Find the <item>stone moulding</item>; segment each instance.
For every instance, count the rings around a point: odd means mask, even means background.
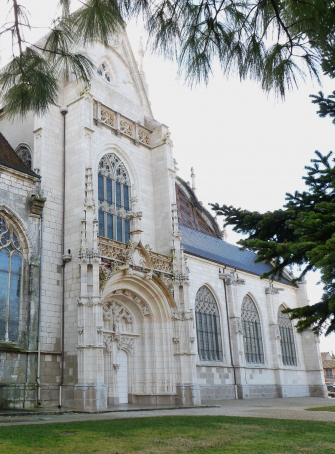
[[[131,242],[125,244],[101,237],[99,239],[99,247],[101,252],[102,262],[100,268],[100,289],[102,292],[106,284],[113,274],[115,274],[121,270],[136,270],[145,273],[145,279],[152,279],[153,272],[163,282],[171,293],[173,289],[173,259],[169,257],[154,252],[148,247],[144,248],[141,243],[135,248]]]
[[[152,131],[148,128],[135,122],[124,116],[114,111],[108,107],[95,100],[94,101],[94,110],[93,119],[95,124],[99,126],[101,125],[114,131],[116,135],[124,136],[133,139],[135,145],[142,145],[148,148],[151,148],[150,138]]]

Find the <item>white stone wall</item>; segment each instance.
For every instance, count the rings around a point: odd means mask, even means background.
[[[286,366],[282,364],[280,341],[276,335],[276,330],[278,309],[281,304],[287,307],[296,307],[303,304],[307,304],[303,298],[306,298],[305,289],[277,282],[273,285],[285,290],[275,294],[265,294],[266,290],[270,285],[268,280],[261,280],[258,276],[237,270],[238,278],[245,280],[245,285],[235,284],[227,285],[227,290],[233,358],[236,371],[237,384],[241,394],[245,397],[270,397],[310,395],[310,387],[317,386],[321,389],[323,385],[320,369],[318,348],[313,335],[308,333],[302,336],[294,330],[294,337],[297,360],[297,366]],[[208,363],[204,361],[197,360],[198,380],[199,385],[205,388],[217,387],[219,395],[221,385],[234,384],[233,375],[220,371],[231,367],[224,286],[223,282],[219,277],[219,268],[223,267],[210,261],[187,254],[187,263],[190,270],[190,307],[194,309],[196,294],[201,285],[206,285],[212,291],[218,304],[220,315],[223,346],[223,363]],[[241,317],[241,310],[243,298],[247,293],[251,295],[257,307],[260,318],[264,355],[264,364],[252,364],[245,361],[242,333],[236,321]],[[225,272],[230,272],[232,268],[226,267]],[[314,375],[310,374],[308,369],[314,370]]]

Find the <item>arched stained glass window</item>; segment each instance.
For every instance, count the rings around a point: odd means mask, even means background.
[[[220,319],[217,304],[213,295],[207,287],[203,286],[198,291],[196,295],[195,313],[196,317],[196,325],[198,349],[199,358],[204,361],[222,361],[223,359],[220,323]]]
[[[246,295],[243,300],[242,305],[242,314],[241,314],[243,334],[245,356],[247,363],[257,363],[264,364],[264,356],[262,342],[261,328],[259,315],[255,304],[249,295]]]
[[[109,66],[105,60],[104,62],[100,64],[97,70],[98,75],[108,82],[112,81],[111,80],[112,76]]]
[[[278,322],[280,333],[281,343],[282,359],[284,365],[296,366],[297,362],[295,348],[293,333],[292,325],[288,314],[283,314],[282,312],[285,308],[282,304],[278,311]]]
[[[0,216],[0,340],[2,340],[14,342],[18,340],[19,321],[20,301],[21,275],[22,258],[20,245],[13,227]]]
[[[99,211],[98,215],[99,227],[99,235],[108,238],[123,242],[127,242],[130,237],[130,223],[128,219],[128,213],[130,210],[130,180],[128,172],[124,164],[114,153],[104,155],[99,164],[98,175],[98,193]]]
[[[31,152],[29,146],[24,144],[20,144],[16,149],[15,151],[16,153],[25,164],[27,167],[31,169],[32,167],[32,163]]]

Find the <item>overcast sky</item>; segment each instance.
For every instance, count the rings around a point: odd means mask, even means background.
[[[155,119],[169,126],[174,146],[174,155],[178,163],[179,175],[186,181],[190,180],[190,167],[194,167],[198,197],[206,206],[210,201],[263,212],[281,207],[285,202],[285,193],[304,189],[302,177],[305,173],[304,167],[314,156],[315,149],[325,153],[333,149],[335,128],[330,119],[320,119],[316,114],[317,106],[312,104],[309,95],[322,90],[329,95],[335,88],[335,82],[327,78],[322,79],[323,88],[309,82],[300,84],[299,89],[287,94],[285,101],[278,100],[271,93],[268,97],[254,82],[240,82],[236,77],[222,78],[219,67],[214,67],[214,74],[208,86],[188,87],[183,80],[176,77],[177,70],[176,66],[160,57],[150,56],[147,52],[144,59],[144,67],[149,87],[149,94]],[[41,27],[47,25],[56,13],[58,0],[20,0],[22,4],[30,11],[32,24]],[[307,275],[309,296],[311,303],[317,302],[322,292],[321,286],[317,286],[318,277],[317,272]],[[127,29],[136,59],[141,27],[132,23]],[[321,351],[335,351],[335,334],[325,339],[321,337]],[[10,56],[10,46],[7,40],[0,38],[0,50],[3,64]],[[42,28],[33,30],[35,40],[48,30]],[[228,241],[235,243],[238,239],[236,234],[229,232]],[[7,0],[0,0],[0,11],[7,9]],[[73,0],[73,7],[80,4],[78,0]]]

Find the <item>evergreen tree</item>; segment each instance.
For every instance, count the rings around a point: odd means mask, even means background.
[[[249,235],[247,239],[237,242],[245,249],[255,252],[257,256],[256,262],[263,261],[273,266],[271,271],[263,274],[261,278],[279,279],[282,275],[284,268],[296,265],[301,269],[301,273],[292,283],[302,280],[309,271],[319,270],[321,274],[321,282],[323,286],[323,294],[321,300],[314,305],[285,310],[292,320],[298,320],[296,325],[298,333],[311,328],[316,334],[325,331],[325,335],[335,332],[335,162],[331,152],[324,156],[316,150],[316,158],[311,160],[312,166],[306,166],[307,176],[303,177],[308,190],[301,192],[297,191],[293,194],[286,193],[287,202],[282,209],[264,213],[254,212],[225,205],[212,204],[212,208],[219,215],[225,215],[225,225],[232,225],[235,232]],[[335,93],[326,99],[320,91],[319,96],[313,96],[313,103],[319,104],[319,115],[323,117],[327,115],[334,117]]]
[[[59,75],[65,70],[88,82],[93,75],[93,65],[89,58],[75,49],[98,39],[107,46],[109,36],[132,18],[142,17],[149,41],[153,50],[177,61],[180,71],[190,83],[203,81],[207,83],[215,60],[219,61],[223,72],[228,75],[233,72],[237,73],[241,80],[248,78],[258,81],[266,92],[273,91],[284,98],[287,89],[297,86],[299,78],[313,77],[319,80],[320,70],[331,76],[335,76],[335,9],[333,0],[159,0],[153,2],[148,0],[81,0],[82,8],[70,15],[70,0],[59,0],[63,10],[62,17],[56,19],[50,28],[48,36],[42,43],[35,44],[26,40],[25,33],[31,26],[22,0],[7,0],[12,6],[12,20],[6,18],[0,29],[0,35],[11,33],[13,41],[13,59],[0,74],[0,93],[8,114],[25,114],[30,108],[41,114],[56,101],[59,90]],[[42,2],[41,7],[47,7],[47,2]]]

